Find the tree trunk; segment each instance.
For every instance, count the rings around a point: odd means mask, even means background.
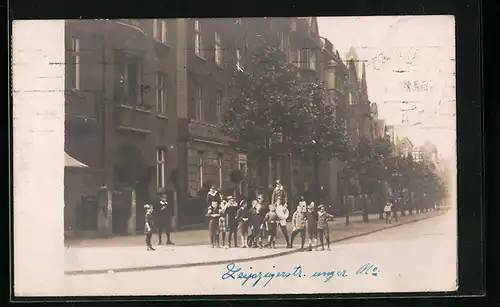
[[[314,198],[316,201],[320,201],[317,199],[319,195],[319,176],[318,171],[319,165],[318,156],[315,154],[313,158],[313,167],[314,185]]]

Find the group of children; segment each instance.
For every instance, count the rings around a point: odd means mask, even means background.
[[[265,247],[276,248],[276,237],[279,228],[283,234],[288,248],[292,248],[294,239],[299,234],[301,238],[301,249],[305,249],[306,231],[309,237],[309,250],[312,250],[313,242],[316,247],[319,238],[322,250],[324,250],[324,239],[326,239],[328,251],[330,247],[328,221],[333,220],[333,215],[326,212],[324,204],[316,209],[313,201],[307,206],[305,201],[301,201],[292,217],[293,230],[289,239],[286,225],[290,213],[282,197],[277,197],[274,203],[264,206],[264,196],[260,195],[248,206],[246,200],[241,200],[238,204],[231,195],[225,198],[220,194],[220,201],[212,197],[206,215],[209,219],[209,231],[212,248],[231,248],[232,239],[234,236],[234,247],[238,247],[237,237],[239,233],[242,248],[261,248]],[[267,235],[267,244],[263,245],[263,238]]]
[[[318,247],[318,238],[321,246],[321,250],[325,250],[324,245],[326,239],[327,248],[330,250],[329,230],[328,223],[334,216],[326,212],[324,204],[316,208],[314,201],[307,205],[303,198],[299,203],[296,210],[292,216],[292,223],[293,229],[290,237],[288,236],[287,223],[289,212],[285,201],[282,196],[277,196],[272,204],[265,206],[263,195],[259,195],[249,206],[244,199],[238,203],[231,195],[225,198],[218,192],[213,187],[206,198],[209,203],[206,215],[209,220],[209,234],[212,248],[226,247],[224,248],[238,247],[238,234],[241,241],[241,248],[276,248],[276,237],[279,228],[283,234],[287,248],[292,248],[295,237],[300,234],[301,242],[301,249],[304,250],[307,235],[309,239],[309,246],[307,250],[312,251],[313,245]],[[155,251],[151,244],[151,239],[154,228],[153,206],[145,204],[145,228],[147,251]],[[267,244],[263,245],[263,239],[267,234]]]

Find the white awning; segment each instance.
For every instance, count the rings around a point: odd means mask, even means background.
[[[77,160],[69,155],[65,152],[65,167],[69,167],[84,168],[88,168],[89,166]]]

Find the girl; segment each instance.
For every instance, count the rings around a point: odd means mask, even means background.
[[[392,209],[392,204],[389,202],[387,202],[385,208],[384,206],[384,211],[386,219],[386,224],[391,224],[392,220],[392,215],[391,217]]]
[[[309,238],[309,246],[308,251],[312,251],[313,247],[313,243],[314,241],[314,246],[318,246],[317,237],[318,231],[317,227],[318,217],[317,213],[315,210],[315,203],[311,202],[308,207],[307,210],[306,214],[307,224],[307,230]]]
[[[324,251],[324,238],[326,238],[328,250],[330,251],[330,245],[329,230],[328,221],[333,220],[334,216],[326,212],[325,207],[324,205],[321,205],[317,208],[319,208],[318,217],[318,234],[320,241],[321,246],[321,250]]]
[[[305,234],[305,230],[307,219],[305,214],[306,208],[303,206],[298,206],[292,217],[293,230],[291,234],[291,242],[290,244],[293,248],[293,242],[296,235],[300,233],[301,239],[301,250],[305,249],[304,248],[305,240],[306,236]]]
[[[240,235],[241,240],[242,248],[247,248],[248,246],[248,239],[249,221],[250,213],[247,207],[247,203],[246,200],[242,200],[239,205],[240,205],[240,207],[237,212],[236,218],[238,222],[238,232]]]
[[[226,213],[227,205],[227,201],[223,200],[220,207],[219,214],[219,231],[221,235],[222,239],[222,246],[227,248],[229,247],[225,245],[226,234],[228,231],[227,220]]]
[[[275,241],[277,233],[278,216],[276,213],[276,206],[274,205],[269,205],[269,212],[265,215],[264,222],[269,235],[268,236],[268,243],[265,245],[270,248],[276,248],[276,243]]]
[[[206,215],[209,219],[209,229],[210,239],[212,246],[212,248],[219,247],[219,224],[220,210],[217,202],[213,202],[209,208],[208,207],[208,211]]]
[[[153,207],[153,206],[147,204],[143,206],[146,212],[145,215],[145,229],[146,239],[147,251],[152,251],[156,250],[152,247],[151,241],[151,238],[154,230]]]

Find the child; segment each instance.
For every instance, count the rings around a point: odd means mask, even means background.
[[[234,199],[232,196],[228,196],[227,199],[228,200],[225,212],[226,218],[226,223],[228,227],[228,243],[227,248],[231,248],[232,239],[234,239],[234,247],[238,247],[237,237],[238,229],[238,221],[236,217],[238,209],[238,204]]]
[[[226,234],[228,231],[227,223],[226,210],[228,205],[226,200],[223,200],[220,207],[219,212],[219,233],[221,234],[222,242],[222,247],[227,247],[225,243],[226,239]]]
[[[220,211],[219,206],[217,202],[212,202],[210,207],[208,209],[206,216],[209,217],[209,227],[210,239],[212,246],[212,248],[219,247],[219,223]]]
[[[268,243],[265,245],[270,248],[276,248],[276,244],[275,239],[276,239],[277,231],[278,216],[276,213],[276,206],[274,205],[269,205],[269,212],[265,215],[264,222],[266,226],[266,228],[269,234],[268,237]]]
[[[264,197],[261,193],[257,198],[257,202],[256,204],[253,212],[252,223],[253,241],[254,239],[253,246],[255,248],[259,247],[262,248],[262,237],[264,229],[263,224],[264,219],[266,212],[265,213],[265,208],[263,203],[264,199]]]
[[[324,205],[321,205],[317,208],[319,208],[318,217],[318,234],[320,241],[321,246],[321,250],[324,251],[324,238],[326,238],[328,250],[330,251],[330,245],[329,230],[328,221],[333,220],[334,216],[326,212],[325,207]]]
[[[255,229],[255,226],[257,218],[257,200],[252,200],[252,205],[249,211],[249,219],[250,217],[249,224],[249,229],[248,244],[246,244],[250,247],[254,247],[255,237],[258,231]]]
[[[289,216],[289,211],[286,204],[284,203],[282,198],[278,197],[277,200],[276,208],[276,212],[278,216],[279,223],[279,227],[285,239],[287,248],[290,248],[290,242],[288,234],[287,225],[287,220]]]
[[[147,251],[153,251],[156,250],[152,247],[151,240],[154,229],[153,208],[153,206],[146,204],[145,206],[144,204],[145,214],[145,229],[146,239]]]
[[[248,238],[249,222],[250,212],[249,212],[246,200],[242,200],[241,202],[240,200],[240,207],[237,212],[236,217],[236,218],[238,222],[238,232],[240,235],[241,240],[242,244],[241,248],[247,248],[248,246]]]
[[[309,246],[308,251],[312,251],[313,247],[313,240],[314,242],[314,246],[318,246],[317,237],[318,231],[317,227],[318,217],[317,213],[315,210],[315,203],[311,202],[308,207],[307,210],[306,214],[307,224],[307,229],[309,240]]]
[[[294,213],[292,217],[293,230],[291,234],[291,241],[290,246],[294,247],[293,246],[293,242],[296,235],[300,233],[301,239],[301,250],[304,250],[305,239],[306,237],[305,231],[306,223],[306,217],[305,213],[306,209],[304,206],[299,205]]]
[[[384,206],[384,211],[386,219],[386,224],[391,224],[392,220],[392,215],[391,217],[392,209],[392,203],[388,202],[387,201],[385,208]]]

